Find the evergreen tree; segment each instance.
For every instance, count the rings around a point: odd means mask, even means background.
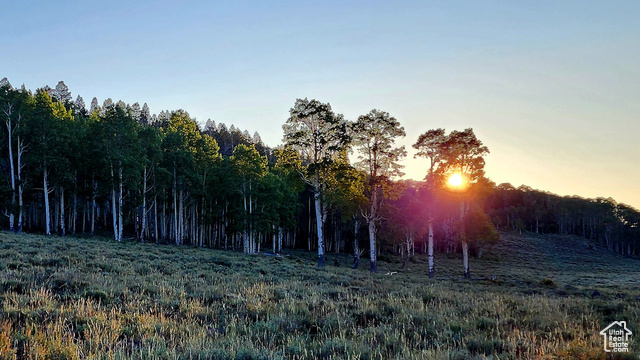
[[[428,264],[429,266],[428,275],[431,279],[435,276],[434,257],[434,233],[433,224],[434,220],[433,207],[435,195],[436,185],[440,180],[436,178],[436,171],[439,167],[442,161],[442,156],[445,150],[443,146],[446,140],[445,130],[440,128],[434,130],[430,130],[419,136],[418,140],[413,146],[418,151],[414,157],[424,157],[430,160],[429,169],[426,176],[426,202],[428,210],[427,218],[428,224]]]
[[[78,95],[74,104],[74,113],[77,115],[84,116],[88,113],[87,112],[85,103],[83,99],[80,95]]]
[[[4,203],[5,213],[9,220],[9,229],[14,231],[21,232],[23,227],[23,206],[24,176],[23,171],[24,165],[24,156],[27,145],[24,139],[24,133],[26,129],[23,125],[25,118],[29,116],[32,109],[32,100],[30,95],[26,92],[13,89],[7,81],[3,81],[4,86],[0,86],[0,115],[4,120],[6,132],[0,131],[0,134],[6,134],[5,139],[1,144],[6,145],[7,153],[7,157],[2,160],[8,159],[7,163],[9,170],[7,174],[9,178],[6,184],[5,195],[2,199],[12,199],[5,204]]]
[[[131,117],[133,120],[142,124],[141,119],[142,111],[140,106],[138,102],[135,102],[134,104],[129,107],[129,113]]]
[[[165,166],[172,174],[173,221],[172,226],[173,231],[171,237],[177,245],[181,245],[192,235],[187,232],[189,227],[186,219],[189,214],[188,201],[192,200],[192,194],[191,189],[197,189],[201,188],[196,165],[196,152],[202,136],[195,120],[191,119],[188,113],[182,109],[171,113],[167,126],[163,128],[164,134],[163,149]]]
[[[5,76],[4,78],[0,79],[0,88],[5,88],[12,89],[12,87],[9,81]]]
[[[290,117],[283,126],[285,144],[291,147],[300,153],[301,157],[307,164],[305,171],[301,173],[304,180],[313,188],[318,240],[318,267],[325,267],[325,252],[324,225],[326,218],[326,203],[322,204],[326,188],[327,171],[338,153],[346,148],[350,141],[347,129],[347,124],[342,115],[334,115],[330,105],[322,103],[316,100],[297,99],[293,107],[290,111]]]
[[[150,124],[152,119],[151,118],[150,111],[148,106],[145,102],[142,107],[139,120],[142,125],[148,125]]]
[[[53,96],[52,96],[54,100],[62,102],[65,106],[67,106],[71,103],[72,99],[72,97],[70,92],[67,86],[63,81],[59,81],[54,90],[53,91]]]
[[[30,148],[27,161],[34,167],[35,172],[40,174],[43,186],[45,214],[45,232],[48,236],[52,230],[51,223],[54,219],[59,226],[61,233],[65,234],[64,221],[58,223],[58,218],[51,219],[50,194],[55,191],[59,191],[58,196],[58,212],[64,219],[64,188],[70,181],[70,165],[68,145],[71,141],[70,125],[73,120],[72,114],[59,102],[54,102],[47,91],[41,89],[36,92],[35,99],[35,109],[28,122],[27,142]]]
[[[139,129],[138,123],[131,118],[122,106],[114,106],[105,100],[104,113],[100,118],[98,123],[101,135],[100,149],[103,157],[103,178],[108,179],[111,196],[111,210],[114,238],[117,242],[122,240],[125,223],[125,205],[134,205],[136,200],[132,199],[132,204],[125,204],[124,199],[127,194],[125,190],[135,191],[140,182],[145,160],[138,133]],[[129,186],[126,190],[124,185]]]
[[[370,251],[370,272],[377,272],[376,231],[377,223],[380,219],[379,214],[380,203],[384,194],[382,193],[383,187],[392,177],[403,175],[399,161],[402,157],[407,156],[403,146],[393,148],[396,138],[406,136],[404,129],[395,118],[384,112],[375,109],[365,115],[360,116],[354,126],[354,144],[359,152],[359,162],[355,165],[367,173],[367,189],[369,201],[369,206],[366,217],[369,227]]]
[[[100,107],[98,101],[96,97],[94,97],[91,102],[89,113],[92,114],[97,111],[99,112],[100,111]]]
[[[481,141],[477,139],[472,129],[470,128],[463,131],[452,131],[447,137],[441,147],[441,155],[442,163],[437,171],[443,177],[458,176],[460,183],[448,188],[459,195],[460,199],[460,222],[464,224],[467,208],[466,203],[468,200],[466,193],[472,186],[482,180],[484,176],[484,167],[485,163],[484,158],[489,152],[488,148],[483,145]],[[469,263],[468,244],[467,237],[464,226],[460,226],[460,232],[459,237],[462,244],[464,278],[470,278]]]
[[[257,237],[257,227],[256,214],[258,207],[258,193],[261,183],[267,172],[267,159],[259,154],[254,146],[248,146],[241,144],[235,148],[233,154],[229,159],[239,179],[239,190],[242,197],[244,214],[243,219],[243,252],[251,254],[256,253],[259,248],[259,237]]]

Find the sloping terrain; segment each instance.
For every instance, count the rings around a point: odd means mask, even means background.
[[[626,320],[635,335],[640,314],[640,286],[634,277],[640,261],[597,249],[590,250],[586,241],[572,237],[503,234],[501,242],[485,252],[481,259],[471,258],[472,281],[461,280],[461,259],[456,255],[439,254],[436,259],[436,279],[426,278],[426,258],[418,255],[401,271],[399,258],[385,256],[378,274],[368,274],[365,258],[360,270],[349,269],[350,257],[346,254],[328,254],[328,265],[335,259],[342,265],[316,269],[313,253],[293,251],[282,257],[245,255],[227,251],[93,239],[58,238],[0,232],[0,358],[119,358],[294,359],[381,359],[554,358],[606,358],[598,332],[613,320]],[[635,338],[631,349],[637,349]]]

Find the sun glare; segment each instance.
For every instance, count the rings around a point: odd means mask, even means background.
[[[463,179],[460,173],[455,173],[451,175],[448,180],[448,184],[453,187],[461,187],[463,184]]]

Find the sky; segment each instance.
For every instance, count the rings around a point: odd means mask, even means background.
[[[403,124],[408,136],[399,142],[410,152],[404,163],[406,178],[423,179],[428,161],[413,158],[412,144],[428,129],[462,130],[471,127],[491,152],[486,158],[486,175],[498,184],[524,185],[562,195],[610,197],[640,209],[640,46],[640,1],[233,1],[4,1],[0,15],[0,78],[7,77],[13,85],[34,89],[63,80],[75,96],[80,94],[88,105],[92,98],[148,103],[152,113],[168,110],[185,109],[202,124],[208,119],[260,134],[265,143],[274,147],[282,142],[282,128],[297,97],[329,102],[334,110],[351,121],[375,108],[388,112]]]

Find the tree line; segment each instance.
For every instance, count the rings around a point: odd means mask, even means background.
[[[638,211],[609,199],[562,198],[523,187],[516,189],[506,183],[497,186],[484,176],[484,157],[490,152],[470,129],[446,133],[444,129],[428,130],[416,140],[417,155],[425,159],[426,181],[402,181],[401,159],[407,155],[405,149],[395,145],[396,140],[407,135],[398,121],[388,113],[375,109],[351,122],[333,111],[329,103],[297,98],[283,127],[283,145],[273,149],[263,144],[260,136],[208,120],[202,128],[185,110],[165,111],[152,115],[148,106],[107,99],[100,105],[95,97],[87,110],[83,97],[73,98],[64,82],[32,91],[14,87],[4,78],[0,83],[0,115],[3,119],[0,191],[1,225],[11,230],[62,234],[110,234],[117,242],[126,237],[147,241],[240,250],[251,255],[269,247],[274,254],[286,247],[318,251],[318,266],[325,266],[327,251],[351,251],[356,268],[367,249],[371,272],[377,271],[377,256],[383,251],[401,254],[407,261],[416,250],[429,254],[429,276],[435,276],[434,252],[462,252],[464,276],[469,277],[469,255],[482,256],[482,249],[498,239],[497,228],[581,235],[606,245],[609,249],[638,256]]]

